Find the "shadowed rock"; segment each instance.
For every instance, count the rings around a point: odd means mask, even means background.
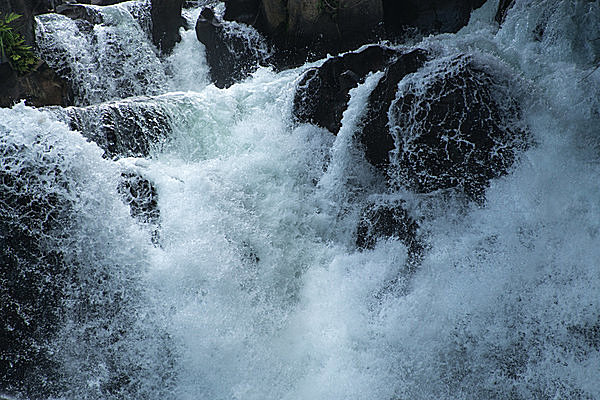
[[[485,0],[383,0],[384,20],[386,31],[389,35],[403,35],[416,30],[420,33],[426,35],[447,32],[456,32],[468,23],[472,11],[485,3]]]
[[[363,210],[357,227],[356,236],[356,246],[360,249],[373,249],[379,239],[385,239],[394,238],[400,241],[407,247],[408,255],[408,264],[414,267],[419,262],[423,255],[424,247],[421,241],[418,237],[418,232],[419,226],[409,214],[404,207],[403,202],[379,203],[372,203],[367,205]]]
[[[163,54],[169,54],[173,48],[181,39],[179,32],[180,27],[185,26],[186,22],[181,13],[184,0],[151,0],[152,35],[153,42]]]
[[[334,54],[355,49],[362,45],[384,39],[397,40],[417,32],[425,35],[444,32],[456,32],[468,23],[471,12],[482,5],[486,0],[328,0],[226,0],[225,19],[252,25],[267,38],[268,42],[277,49],[270,61],[279,69],[300,65],[306,61],[321,58],[329,54]]]
[[[0,107],[10,107],[22,100],[25,100],[26,104],[31,106],[38,107],[50,105],[56,105],[67,106],[72,104],[73,95],[71,89],[66,80],[60,77],[45,63],[41,63],[30,73],[20,76],[12,69],[8,63],[2,63],[0,66],[0,81],[2,84],[0,87]]]
[[[500,0],[495,17],[495,21],[501,24],[503,23],[509,10],[511,9],[514,4],[514,0]]]
[[[406,75],[416,72],[425,62],[427,58],[427,51],[420,49],[416,49],[404,54],[392,63],[385,71],[384,75],[369,97],[368,104],[368,110],[364,120],[364,125],[362,131],[359,135],[359,139],[363,146],[366,159],[374,166],[385,169],[389,161],[388,154],[394,146],[393,138],[390,136],[388,126],[388,111],[392,102],[396,96],[398,84]]]
[[[293,113],[298,122],[315,124],[326,128],[336,135],[340,128],[342,116],[349,100],[349,91],[363,81],[368,73],[385,69],[392,60],[403,57],[401,52],[384,46],[372,45],[360,50],[331,58],[319,67],[311,69],[305,73],[298,85],[294,98]]]
[[[252,44],[242,32],[237,33],[232,29],[226,29],[224,22],[218,19],[211,8],[203,8],[195,27],[197,39],[206,47],[206,59],[209,69],[209,74],[213,83],[220,88],[225,88],[245,78],[255,71],[262,60],[258,49],[252,48]]]
[[[267,38],[269,44],[276,48],[275,54],[270,60],[276,68],[283,69],[303,64],[307,59],[314,60],[328,55],[355,49],[364,44],[376,41],[378,37],[377,33],[382,30],[383,12],[381,0],[366,0],[362,1],[348,0],[325,1],[319,0],[293,0],[289,1],[279,0],[226,0],[225,19],[251,25]]]
[[[75,20],[81,20],[86,21],[92,25],[102,24],[103,20],[101,13],[96,10],[96,9],[79,4],[72,4],[68,3],[57,6],[56,12],[63,15]]]
[[[31,46],[35,45],[34,19],[34,15],[48,11],[50,2],[31,0],[0,0],[0,15],[3,16],[10,13],[15,13],[22,16],[10,25],[24,37],[26,44]]]

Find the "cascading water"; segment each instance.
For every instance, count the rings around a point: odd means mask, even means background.
[[[0,261],[24,268],[14,282],[25,282],[44,264],[50,272],[40,293],[21,297],[31,308],[13,309],[15,324],[27,320],[37,347],[35,356],[46,361],[28,377],[12,377],[17,384],[3,387],[11,394],[26,393],[32,398],[97,399],[396,399],[600,399],[600,99],[600,71],[595,71],[600,55],[600,3],[587,1],[517,0],[499,31],[493,17],[498,2],[490,1],[472,15],[470,24],[457,33],[427,37],[419,45],[451,60],[458,54],[493,60],[518,76],[519,123],[533,136],[506,175],[492,177],[483,202],[470,202],[444,190],[421,195],[405,189],[387,189],[378,171],[366,162],[354,135],[364,121],[366,100],[383,74],[375,72],[353,91],[337,137],[311,124],[295,124],[290,116],[295,87],[306,66],[278,73],[261,67],[247,80],[221,90],[208,83],[203,47],[188,30],[169,58],[160,61],[131,11],[136,2],[101,8],[103,22],[84,32],[63,16],[39,16],[41,46],[76,84],[79,108],[35,110],[21,104],[0,112],[0,202],[2,206],[0,239],[22,253],[1,255]],[[400,202],[419,223],[424,250],[416,268],[408,268],[409,250],[402,240],[381,238],[372,248],[356,250],[356,229],[364,205]],[[157,215],[140,219],[122,195],[130,176],[141,176],[155,187]],[[125,121],[129,131],[157,138],[153,145],[138,144],[134,153],[119,149],[131,139],[111,128]],[[426,85],[425,70],[404,77],[399,89],[415,94]],[[48,303],[47,321],[31,325],[37,298]],[[21,292],[3,281],[2,300]],[[112,131],[112,146],[97,139]],[[402,129],[411,129],[409,118],[397,122]],[[33,220],[28,208],[45,215]],[[432,62],[424,67],[439,71],[442,67]]]
[[[75,91],[76,105],[86,105],[130,96],[160,94],[165,88],[166,76],[164,67],[158,58],[157,51],[147,37],[149,14],[149,3],[125,2],[110,7],[86,6],[87,18],[74,20],[61,14],[45,14],[36,18],[38,45],[42,48],[48,64],[72,82]]]

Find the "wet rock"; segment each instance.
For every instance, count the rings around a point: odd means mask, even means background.
[[[501,24],[503,23],[509,10],[511,9],[514,4],[514,0],[500,0],[495,17],[495,21]]]
[[[171,130],[171,123],[167,113],[156,103],[151,101],[147,102],[137,99],[137,101],[124,101],[94,105],[86,107],[70,107],[63,110],[53,110],[70,124],[71,128],[81,132],[83,136],[94,142],[105,151],[105,156],[110,158],[129,157],[148,157],[152,150],[161,146],[167,139]]]
[[[381,0],[354,1],[350,0],[325,1],[317,0],[307,1],[303,0],[290,0],[287,4],[287,25],[285,46],[301,54],[307,49],[309,58],[314,54],[315,58],[320,58],[329,53],[333,54],[354,49],[363,44],[375,41],[377,29],[383,18],[383,10]]]
[[[92,25],[102,24],[103,20],[101,13],[95,9],[91,7],[80,4],[74,4],[69,3],[65,4],[62,4],[56,7],[56,12],[63,15],[75,20],[79,20],[86,21]]]
[[[142,176],[138,173],[132,172],[124,172],[121,174],[122,180],[117,188],[123,200],[130,208],[130,215],[142,224],[148,224],[153,226],[152,239],[155,244],[158,244],[159,236],[158,227],[159,229],[160,212],[158,205],[158,195],[155,187],[152,182]]]
[[[255,71],[260,61],[260,58],[256,50],[252,48],[247,38],[240,36],[226,29],[223,22],[217,18],[211,8],[204,8],[201,13],[197,21],[195,29],[197,38],[206,47],[206,59],[209,69],[209,73],[212,81],[218,88],[225,88],[230,86],[234,83],[243,79]]]
[[[50,105],[56,105],[67,106],[73,103],[73,95],[71,89],[67,82],[56,74],[46,63],[41,63],[31,72],[20,77],[6,62],[0,65],[0,82],[4,82],[0,89],[0,107],[10,107],[21,100],[25,100],[26,104],[31,106],[38,107]]]
[[[349,99],[349,90],[363,81],[368,73],[384,69],[395,59],[402,56],[401,52],[384,46],[372,45],[358,51],[348,53],[329,59],[321,66],[307,71],[299,83],[295,94],[293,106],[293,114],[298,122],[315,124],[325,128],[336,134],[341,126],[341,120]]]
[[[244,23],[253,26],[264,35],[276,51],[270,62],[280,69],[301,65],[306,61],[321,58],[329,54],[334,54],[355,49],[362,45],[384,39],[396,40],[417,32],[425,35],[444,32],[456,32],[468,23],[472,10],[481,6],[486,0],[368,0],[364,1],[342,0],[325,1],[319,0],[226,0],[225,19]]]
[[[358,249],[373,249],[379,239],[385,239],[394,238],[400,241],[407,247],[408,253],[408,264],[414,266],[421,260],[424,251],[424,247],[421,240],[418,235],[419,226],[416,221],[412,218],[404,207],[404,202],[395,201],[395,202],[372,203],[367,205],[363,210],[357,227],[356,236],[356,245]]]
[[[27,157],[29,150],[24,146],[10,144],[0,139],[0,155],[4,161],[0,174],[0,265],[0,393],[13,394],[22,393],[35,398],[46,398],[58,389],[53,381],[57,373],[57,365],[54,359],[51,343],[56,334],[61,318],[60,305],[65,285],[69,280],[69,272],[61,252],[52,240],[53,232],[68,224],[67,214],[72,205],[60,194],[68,183],[60,170],[52,166],[47,167]],[[18,168],[14,168],[18,159]]]
[[[150,312],[140,284],[141,266],[134,260],[117,257],[121,244],[110,223],[97,222],[106,215],[90,209],[90,203],[78,204],[81,198],[93,199],[114,193],[113,189],[91,194],[87,181],[99,172],[82,171],[78,160],[71,157],[84,154],[71,150],[72,143],[61,143],[56,136],[41,134],[22,137],[15,134],[4,124],[0,138],[0,157],[3,161],[0,173],[0,305],[0,396],[37,399],[60,398],[169,398],[166,393],[172,390],[174,357],[172,341],[158,323],[146,320]],[[95,225],[93,231],[87,231],[89,222]],[[89,385],[90,379],[97,379],[98,385]],[[132,192],[144,194],[142,189],[136,188]],[[96,371],[101,364],[102,374]]]
[[[511,89],[514,85],[510,73],[497,66],[488,65],[486,61],[475,61],[472,56],[459,55],[436,60],[413,79],[402,81],[396,98],[389,110],[391,133],[395,143],[388,150],[393,150],[387,172],[392,185],[405,187],[417,193],[427,193],[441,189],[458,188],[474,200],[481,200],[490,180],[505,174],[517,158],[518,153],[527,147],[528,140],[525,130],[519,125],[520,113],[518,102],[512,95]],[[384,158],[381,150],[378,155]]]
[[[386,32],[391,35],[403,35],[416,30],[420,33],[425,35],[446,32],[456,32],[468,23],[472,10],[478,8],[484,4],[486,0],[383,0],[384,20]]]
[[[181,39],[179,32],[180,28],[185,26],[186,22],[181,13],[184,0],[151,0],[152,34],[153,42],[163,54],[169,54],[173,48]]]
[[[389,162],[389,151],[394,148],[394,142],[388,128],[388,111],[392,102],[395,98],[399,82],[408,74],[416,72],[427,60],[428,54],[425,50],[416,49],[402,55],[385,69],[384,75],[369,97],[368,104],[369,104],[362,131],[359,135],[359,139],[364,149],[366,159],[373,165],[385,171]]]
[[[157,193],[153,184],[147,179],[136,173],[129,172],[125,172],[121,175],[123,179],[118,188],[119,193],[123,196],[125,203],[129,205],[132,217],[143,223],[158,224],[160,213],[158,208]]]

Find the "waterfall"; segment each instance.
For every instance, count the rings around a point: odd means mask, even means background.
[[[494,149],[507,160],[505,173],[490,174],[483,201],[448,188],[425,192],[405,183],[414,177],[384,176],[366,161],[356,133],[366,122],[368,99],[384,73],[374,72],[352,90],[338,135],[292,118],[293,95],[304,73],[322,61],[283,71],[260,66],[250,77],[223,90],[210,83],[203,47],[189,29],[169,57],[159,56],[149,39],[147,2],[128,2],[106,7],[85,6],[97,19],[89,22],[51,13],[37,17],[39,43],[51,66],[74,84],[76,107],[34,109],[21,103],[0,112],[0,264],[4,264],[0,296],[12,324],[1,332],[21,358],[0,363],[32,370],[30,377],[3,376],[0,396],[37,399],[238,399],[242,400],[351,399],[380,400],[421,399],[600,399],[600,97],[600,39],[600,3],[581,0],[517,0],[501,27],[493,20],[498,1],[489,0],[458,33],[427,36],[415,45],[435,55],[421,69],[402,78],[390,113],[395,143],[390,170],[400,167],[406,134],[423,128],[414,114],[393,113],[395,109],[408,109],[435,91],[434,74],[451,74],[458,58],[493,66],[503,83],[490,96],[514,101],[498,110],[506,127],[531,135],[513,154]],[[417,224],[418,258],[409,242],[396,236],[374,238],[371,246],[357,246],[358,227],[370,208],[399,204]],[[185,15],[193,25],[200,9],[188,9]],[[29,295],[18,288],[40,282]],[[25,339],[12,335],[16,328],[29,333]],[[27,357],[42,361],[38,366],[27,365]],[[253,31],[248,42],[261,45]],[[8,275],[8,266],[23,272]],[[18,297],[23,306],[7,302]]]

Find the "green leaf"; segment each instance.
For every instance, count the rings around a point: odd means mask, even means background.
[[[31,46],[27,45],[23,36],[8,25],[22,16],[20,14],[10,13],[0,18],[0,53],[3,59],[7,58],[12,68],[20,74],[24,74],[31,71],[37,62],[37,58],[33,52]]]

